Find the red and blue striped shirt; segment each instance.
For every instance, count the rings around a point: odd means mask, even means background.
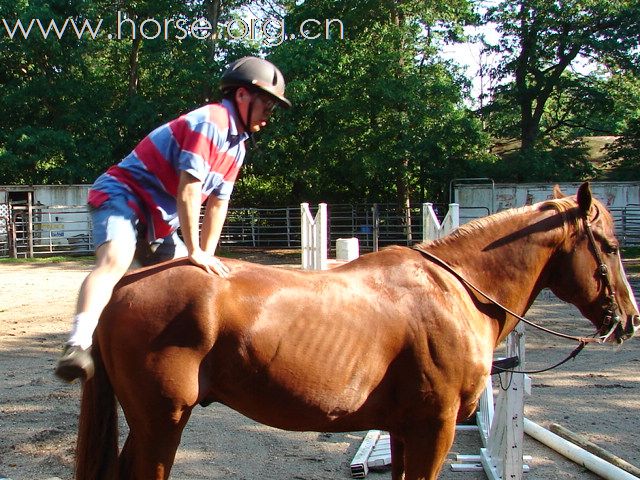
[[[236,110],[230,101],[224,100],[219,104],[210,104],[195,110],[157,128],[141,141],[129,155],[98,178],[89,191],[88,203],[94,207],[99,207],[113,194],[127,195],[129,205],[137,211],[139,219],[147,224],[148,240],[166,237],[179,227],[176,198],[180,174],[184,170],[202,182],[202,203],[212,194],[221,200],[229,199],[245,155],[244,141],[249,136],[245,133],[238,135]]]

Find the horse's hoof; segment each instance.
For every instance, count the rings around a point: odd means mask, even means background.
[[[67,382],[71,382],[77,379],[89,380],[94,375],[94,364],[89,350],[85,350],[78,346],[67,345],[58,361],[55,371],[55,375]]]

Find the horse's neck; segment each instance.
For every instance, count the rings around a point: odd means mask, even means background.
[[[449,263],[467,279],[492,298],[516,313],[524,314],[541,289],[545,287],[543,273],[556,245],[562,237],[561,223],[550,220],[551,214],[532,210],[522,214],[509,216],[504,215],[495,219],[477,223],[475,228],[466,228],[440,242],[436,242],[428,249]],[[544,222],[552,223],[556,228],[543,228]]]

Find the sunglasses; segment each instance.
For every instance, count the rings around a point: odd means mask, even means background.
[[[263,105],[263,108],[265,112],[267,112],[271,113],[275,109],[276,103],[273,99],[264,95],[258,94],[257,96],[260,100]]]

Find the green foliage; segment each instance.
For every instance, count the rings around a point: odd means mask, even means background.
[[[100,35],[78,37],[69,30],[59,38],[52,32],[44,39],[35,26],[28,39],[8,35],[5,25],[0,25],[0,48],[3,58],[0,82],[0,184],[87,183],[128,153],[153,128],[207,102],[218,100],[217,81],[228,61],[248,54],[264,54],[280,67],[288,80],[287,95],[294,103],[294,109],[276,112],[268,128],[257,134],[259,149],[251,149],[234,193],[234,204],[272,205],[308,201],[349,202],[446,200],[449,181],[459,177],[490,176],[497,180],[576,180],[598,176],[578,139],[591,133],[624,134],[609,153],[615,177],[628,179],[638,171],[638,119],[640,115],[640,83],[638,76],[638,2],[574,0],[560,4],[541,0],[505,0],[482,20],[498,22],[502,38],[496,47],[504,56],[493,76],[503,81],[479,116],[467,109],[464,95],[469,83],[452,64],[439,60],[438,47],[464,38],[463,26],[479,21],[469,0],[390,2],[386,1],[284,0],[279,2],[144,0],[109,2],[105,0],[0,0],[0,17],[9,22],[51,21],[103,22]],[[214,25],[247,16],[244,8],[283,20],[288,39],[268,45],[255,40],[176,38],[175,21],[207,18]],[[169,22],[171,30],[155,39],[145,38],[125,26],[122,38],[109,38],[124,17],[140,25],[146,18]],[[492,138],[522,138],[523,151],[498,161],[489,149]],[[571,61],[582,56],[597,60],[602,68],[585,75],[570,70]],[[300,27],[306,19],[319,19],[321,25],[307,24],[307,33],[320,35],[314,40],[301,38]],[[334,19],[328,40],[324,38],[324,19]],[[153,34],[153,22],[146,33]]]
[[[3,68],[0,72],[0,105],[4,114],[0,119],[0,184],[39,183],[90,183],[103,171],[123,157],[154,127],[210,100],[217,91],[216,82],[228,56],[218,54],[218,48],[231,55],[252,51],[244,45],[238,46],[222,40],[215,43],[189,37],[183,40],[175,39],[176,30],[167,29],[168,35],[149,40],[141,35],[140,26],[145,19],[155,20],[160,24],[182,18],[191,20],[204,16],[207,2],[152,1],[141,0],[124,4],[97,0],[46,1],[17,2],[0,0],[0,15],[13,27],[18,19],[26,29],[32,21],[39,20],[51,33],[44,39],[37,24],[33,24],[27,39],[17,29],[12,40],[4,25],[0,25],[0,49],[3,53]],[[58,36],[50,27],[53,20],[59,28],[72,19],[78,27],[87,21],[95,28],[102,19],[100,33],[94,38],[87,33],[79,38],[68,24],[64,34]],[[121,38],[115,38],[119,21],[128,18],[133,19],[137,26],[135,40],[130,23],[121,23]],[[155,33],[154,23],[150,21],[146,36],[153,37]],[[223,11],[220,20],[230,17],[231,12]],[[224,5],[238,5],[242,2],[228,2]]]
[[[457,77],[442,63],[436,60],[422,35],[424,23],[437,16],[437,7],[418,2],[402,4],[402,11],[390,7],[388,2],[369,2],[367,6],[377,13],[372,19],[357,12],[334,10],[335,2],[306,2],[292,11],[285,21],[294,25],[302,18],[322,18],[330,13],[349,20],[346,40],[332,39],[328,41],[289,41],[272,51],[270,59],[283,68],[288,81],[288,95],[295,105],[291,111],[279,113],[273,124],[261,136],[259,152],[253,155],[235,194],[241,197],[256,178],[277,178],[282,193],[277,197],[290,203],[302,200],[339,202],[420,200],[426,196],[440,195],[451,176],[465,171],[470,164],[487,158],[488,137],[482,133],[480,123],[463,104],[462,89],[464,79]]]
[[[610,70],[635,71],[640,67],[639,40],[637,33],[640,29],[640,4],[623,0],[608,1],[574,0],[558,3],[545,0],[505,0],[489,10],[486,19],[497,23],[502,39],[492,49],[503,54],[502,60],[493,71],[494,78],[508,81],[499,87],[503,99],[518,109],[518,127],[523,150],[535,148],[540,139],[566,124],[567,116],[584,120],[590,118],[589,114],[597,112],[594,106],[605,107],[604,113],[611,111],[610,100],[596,84],[600,81],[594,76],[586,80],[565,72],[581,59],[589,59]]]
[[[627,128],[620,137],[607,147],[607,157],[612,171],[608,177],[615,180],[640,180],[640,117],[637,117],[630,121]]]
[[[586,180],[591,179],[598,173],[594,165],[590,162],[587,145],[579,141],[575,141],[564,146],[550,148],[543,150],[516,151],[508,155],[485,171],[486,175],[498,181],[513,182],[556,182]]]

